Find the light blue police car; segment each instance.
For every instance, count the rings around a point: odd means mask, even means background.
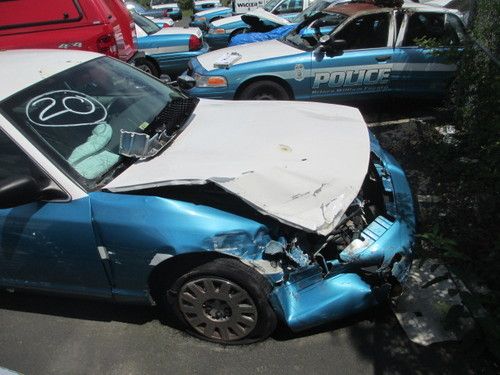
[[[315,31],[307,26],[315,20],[317,14],[329,7],[338,4],[346,4],[352,2],[349,0],[316,0],[314,3],[289,21],[275,17],[271,18],[267,12],[251,12],[241,17],[249,26],[249,30],[231,37],[228,46],[238,45],[260,41],[278,39],[286,35],[300,24],[304,23],[300,30],[300,34],[304,36],[307,34],[312,35]],[[356,10],[370,9],[374,5],[370,0],[365,3],[361,2],[354,6]],[[263,23],[276,28],[265,32],[260,32],[253,29],[259,29],[258,25]],[[319,28],[322,34],[333,31],[333,27],[326,26]],[[251,26],[256,24],[256,28]],[[353,7],[351,4],[347,7]]]
[[[145,53],[145,58],[140,60],[140,68],[148,73],[158,77],[163,74],[175,78],[187,68],[187,64],[191,59],[209,51],[207,44],[203,42],[203,37],[201,31],[197,28],[165,27],[161,28],[153,21],[136,13],[132,13],[137,35],[137,43],[140,50]]]
[[[252,12],[263,10],[271,15],[260,24],[260,29],[254,31],[267,31],[275,28],[277,20],[281,19],[281,22],[289,20],[293,18],[312,4],[315,0],[270,0],[262,7]],[[242,15],[236,15],[231,17],[227,17],[211,22],[208,27],[208,32],[205,38],[211,49],[216,49],[226,47],[232,37],[244,32],[249,28],[249,24],[242,19]]]
[[[227,17],[233,16],[234,14],[232,8],[226,7],[216,7],[218,8],[213,8],[194,13],[191,17],[190,26],[194,27],[198,27],[203,30],[207,31],[211,22],[217,20]]]
[[[170,17],[175,20],[179,20],[182,19],[182,11],[179,4],[178,4],[177,0],[150,0],[149,4],[152,11],[162,11],[166,15]]]
[[[462,23],[455,13],[442,8],[414,4],[406,5],[399,9],[387,8],[378,8],[350,14],[347,7],[343,6],[343,13],[329,12],[315,22],[319,29],[327,25],[336,29],[330,34],[301,35],[297,28],[281,39],[242,45],[211,52],[190,61],[188,71],[179,81],[193,96],[222,99],[289,99],[334,101],[383,97],[387,95],[439,97],[445,93],[456,69],[454,64],[441,55],[419,46],[421,38],[431,39],[445,48],[460,47],[465,35]]]

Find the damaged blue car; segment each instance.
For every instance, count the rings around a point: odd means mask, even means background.
[[[120,61],[94,53],[68,50],[46,51],[0,51],[0,79],[5,83],[0,92],[0,287],[134,303],[156,304],[171,311],[190,334],[217,343],[249,343],[267,338],[280,320],[296,332],[359,312],[398,294],[411,266],[415,221],[411,192],[403,170],[370,133],[359,111],[353,107],[307,102],[235,102],[193,98]]]

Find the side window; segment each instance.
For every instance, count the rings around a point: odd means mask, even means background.
[[[0,185],[4,179],[11,177],[32,176],[36,181],[41,181],[44,177],[41,171],[32,161],[4,132],[0,130],[0,160],[3,160],[0,164]]]
[[[463,39],[464,35],[460,22],[455,16],[441,13],[415,13],[410,16],[406,34],[403,42],[403,46],[419,46],[419,40],[426,40],[433,41],[441,46],[456,46],[460,45]]]
[[[302,11],[303,4],[303,0],[289,0],[282,2],[276,9],[274,13],[279,14],[294,13],[298,13]]]
[[[335,35],[335,39],[342,39],[346,41],[346,49],[358,49],[379,48],[387,46],[390,18],[390,13],[379,13],[377,14],[372,14],[359,17],[353,20],[343,29]]]

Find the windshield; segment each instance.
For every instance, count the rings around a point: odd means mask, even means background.
[[[320,11],[321,11],[327,7],[332,3],[332,1],[324,0],[323,1],[319,1],[314,3],[296,16],[296,17],[291,20],[292,23],[300,23],[304,21],[305,19],[310,17]]]
[[[270,0],[265,4],[263,8],[267,11],[270,12],[280,3],[284,0]]]
[[[130,2],[126,4],[128,9],[133,9],[138,12],[143,13],[147,11],[146,9],[139,4],[134,2]]]
[[[120,61],[106,57],[101,57],[71,68],[31,86],[0,103],[0,109],[38,148],[42,150],[71,177],[89,190],[95,189],[102,179],[134,160],[119,155],[120,137],[121,130],[151,134],[154,126],[148,127],[171,101],[182,99],[184,95],[150,76]]]
[[[319,38],[323,35],[331,34],[334,30],[348,18],[346,15],[339,13],[332,13],[316,13],[317,20],[311,21],[307,21],[307,19],[300,24],[294,29],[283,37],[281,41],[303,50],[309,50],[315,48],[318,42]]]
[[[132,16],[134,21],[146,34],[151,35],[159,31],[161,28],[152,21],[149,19],[145,17],[135,13],[133,13]]]

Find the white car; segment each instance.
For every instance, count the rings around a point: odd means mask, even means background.
[[[197,337],[221,343],[246,343],[263,339],[274,331],[278,318],[296,332],[358,312],[397,294],[410,268],[415,220],[410,190],[403,171],[370,134],[362,117],[356,108],[316,103],[282,102],[232,102],[192,99],[131,65],[94,53],[64,50],[0,51],[0,201],[0,288],[23,289],[144,304],[157,303],[172,310],[183,326]]]

